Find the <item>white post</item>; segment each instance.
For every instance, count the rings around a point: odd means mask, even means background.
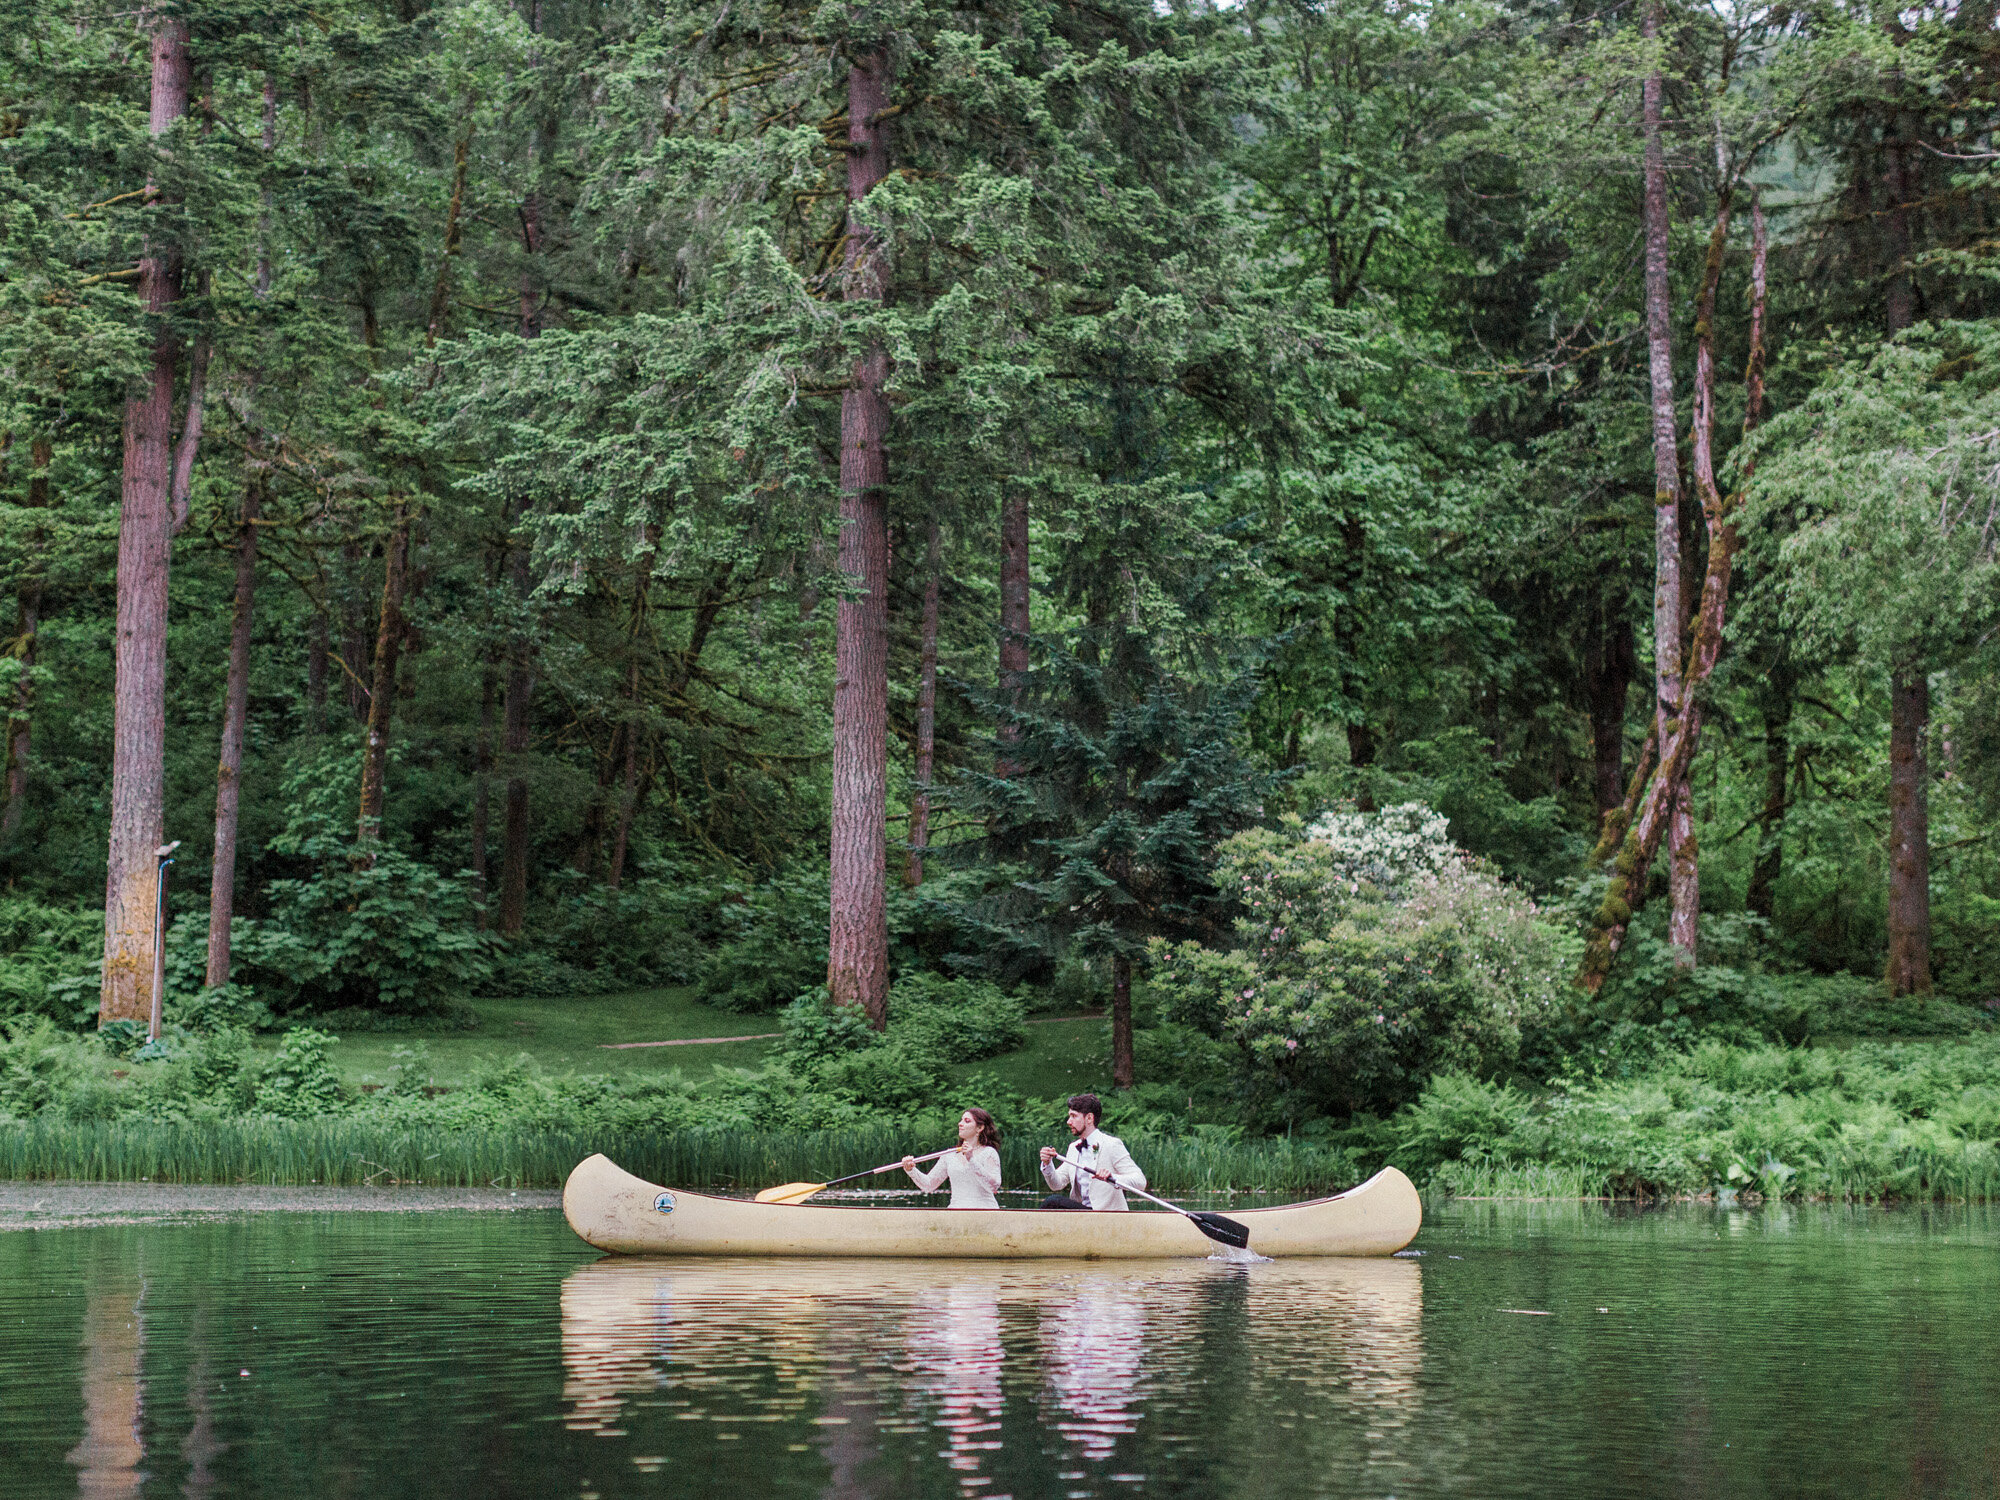
[[[162,1031],[164,974],[164,914],[167,886],[166,870],[174,861],[172,856],[180,843],[176,841],[156,849],[156,857],[159,861],[156,885],[156,908],[153,937],[153,973],[149,1033],[149,1042],[158,1040]]]

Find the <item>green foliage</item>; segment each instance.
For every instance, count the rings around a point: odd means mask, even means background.
[[[1242,670],[1216,684],[1170,669],[1150,637],[1133,629],[1108,629],[1034,643],[1042,658],[1018,696],[980,695],[982,706],[1007,733],[997,748],[1010,767],[1007,776],[964,772],[940,799],[943,805],[986,823],[986,839],[952,850],[1003,862],[1027,877],[963,908],[960,918],[974,947],[955,961],[1010,977],[1050,970],[1061,956],[1129,961],[1145,957],[1147,940],[1215,931],[1224,901],[1209,874],[1217,841],[1261,816],[1263,799],[1282,778],[1249,762],[1240,743],[1243,718],[1257,692],[1254,675]]]
[[[755,882],[725,882],[715,894],[715,945],[694,982],[704,1001],[725,1010],[748,1014],[776,1010],[825,980],[828,960],[828,872],[823,864],[786,866]]]
[[[1758,1192],[1768,1197],[1895,1198],[1990,1198],[2000,1191],[2000,1038],[1957,1045],[1862,1044],[1841,1051],[1734,1047],[1712,1042],[1629,1079],[1570,1082],[1537,1107],[1512,1087],[1444,1074],[1393,1122],[1396,1151],[1420,1180],[1457,1191],[1511,1191],[1524,1182],[1566,1181],[1584,1193],[1638,1195]]]
[[[93,1117],[97,1112],[92,1106],[103,1093],[92,1058],[84,1048],[61,1033],[44,1017],[32,1016],[9,1019],[0,1030],[0,1116],[26,1117],[54,1108],[69,1116]]]
[[[1024,1045],[1028,1036],[1025,1008],[1020,1000],[981,980],[912,973],[894,981],[889,998],[889,1031],[891,1036],[907,1040],[913,1048],[952,1065],[989,1058]]]
[[[94,1015],[103,934],[102,913],[44,904],[22,894],[0,894],[0,1015],[45,1015],[69,1024],[82,1019],[81,989],[90,991],[89,1013]]]
[[[1968,322],[1921,329],[1865,358],[1836,365],[1802,406],[1778,419],[1756,439],[1756,515],[1768,524],[1783,516],[1793,523],[1778,552],[1787,618],[1811,638],[1835,650],[1854,643],[1877,671],[1952,666],[1993,638],[1991,625],[2000,618],[2000,484],[1996,484],[1992,450],[2000,411],[2000,323]]]
[[[881,1035],[872,1029],[865,1014],[857,1006],[835,1005],[823,987],[799,995],[787,1007],[781,1021],[784,1034],[783,1052],[796,1068],[810,1069],[822,1062],[879,1043]]]
[[[282,987],[283,1009],[330,1010],[353,1004],[413,1015],[444,1008],[446,1001],[481,988],[492,975],[495,941],[475,926],[472,894],[464,881],[444,875],[392,848],[380,848],[369,862],[337,840],[309,839],[300,852],[321,862],[317,873],[307,879],[270,882],[271,918],[257,924],[237,956],[246,971],[260,979],[268,976]]]
[[[264,1070],[256,1088],[255,1107],[261,1112],[287,1118],[304,1118],[337,1111],[345,1103],[342,1089],[325,1052],[331,1035],[308,1027],[286,1031],[276,1054]]]
[[[1161,948],[1153,986],[1165,1016],[1235,1044],[1248,1089],[1285,1115],[1384,1111],[1417,1094],[1433,1072],[1504,1065],[1520,1051],[1523,1028],[1536,1029],[1561,1002],[1579,945],[1524,897],[1454,850],[1443,838],[1443,820],[1415,805],[1372,815],[1334,814],[1302,836],[1298,826],[1243,833],[1223,844],[1220,874],[1242,903],[1233,946],[1225,952],[1190,943]]]

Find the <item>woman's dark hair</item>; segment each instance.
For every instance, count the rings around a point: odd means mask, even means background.
[[[986,1110],[976,1107],[969,1107],[965,1112],[972,1116],[979,1129],[979,1145],[998,1149],[1000,1145],[1000,1134],[994,1118]]]
[[[1101,1122],[1103,1109],[1100,1099],[1095,1094],[1079,1094],[1068,1099],[1068,1108],[1077,1112],[1087,1114],[1096,1122]]]

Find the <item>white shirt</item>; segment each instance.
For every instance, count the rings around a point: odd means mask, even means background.
[[[1042,1164],[1042,1174],[1053,1190],[1073,1192],[1095,1211],[1126,1211],[1128,1207],[1122,1188],[1144,1189],[1148,1181],[1120,1140],[1096,1129],[1071,1144],[1060,1160]],[[1090,1170],[1110,1172],[1113,1180],[1108,1182],[1090,1175]],[[1079,1163],[1088,1170],[1078,1173]]]
[[[968,1157],[953,1149],[940,1159],[929,1173],[915,1167],[905,1169],[913,1182],[925,1192],[935,1191],[948,1175],[952,1191],[950,1207],[954,1209],[998,1208],[996,1193],[1002,1183],[1002,1167],[998,1151],[991,1147],[979,1146]]]

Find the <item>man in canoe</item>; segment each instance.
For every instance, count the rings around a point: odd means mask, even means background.
[[[1040,1152],[1042,1174],[1053,1192],[1039,1206],[1049,1209],[1091,1209],[1099,1211],[1127,1211],[1124,1189],[1144,1190],[1148,1181],[1121,1141],[1097,1128],[1103,1106],[1094,1094],[1081,1094],[1070,1098],[1067,1125],[1076,1138],[1059,1159],[1055,1148],[1044,1146]]]

